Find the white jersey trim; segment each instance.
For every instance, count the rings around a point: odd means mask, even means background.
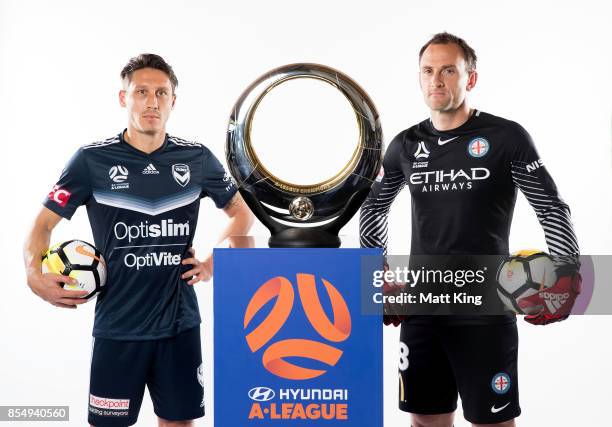
[[[176,137],[172,136],[168,136],[168,141],[174,144],[179,146],[192,147],[203,147],[203,144],[202,144],[195,142],[189,141]]]
[[[107,146],[121,142],[119,136],[115,136],[105,140],[96,142],[82,146],[83,149],[99,148]]]

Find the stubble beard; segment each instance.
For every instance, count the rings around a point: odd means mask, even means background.
[[[140,126],[137,130],[140,134],[152,137],[164,132],[165,126],[165,122],[164,124],[159,127],[160,128],[152,127],[146,127]]]

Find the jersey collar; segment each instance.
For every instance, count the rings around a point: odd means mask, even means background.
[[[150,153],[143,152],[130,144],[124,139],[124,135],[128,128],[125,128],[119,135],[121,145],[122,144],[130,150],[142,156],[149,157],[164,151],[168,143],[168,135],[166,132],[163,144],[157,149]]]
[[[446,136],[459,136],[472,129],[474,121],[481,113],[478,109],[474,109],[468,118],[469,119],[457,128],[441,131],[437,130],[433,125],[431,118],[426,121],[428,128],[432,135],[437,136],[445,137]]]

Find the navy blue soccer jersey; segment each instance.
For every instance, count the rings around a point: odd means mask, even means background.
[[[97,299],[93,335],[97,337],[125,340],[155,339],[173,336],[197,325],[201,322],[195,291],[180,276],[192,266],[181,266],[195,234],[201,197],[211,197],[218,208],[223,208],[237,191],[235,185],[218,160],[205,146],[167,135],[162,146],[150,154],[138,150],[124,141],[123,132],[113,138],[81,147],[68,163],[55,186],[44,202],[44,206],[68,220],[80,205],[86,205],[96,247],[102,252],[107,262],[108,276],[105,290]]]

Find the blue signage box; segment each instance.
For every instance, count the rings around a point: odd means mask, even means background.
[[[214,285],[214,323],[215,427],[270,426],[361,426],[382,427],[382,323],[380,315],[363,314],[361,308],[361,276],[363,272],[362,258],[381,254],[378,249],[309,249],[247,248],[241,249],[214,249],[215,280]]]

